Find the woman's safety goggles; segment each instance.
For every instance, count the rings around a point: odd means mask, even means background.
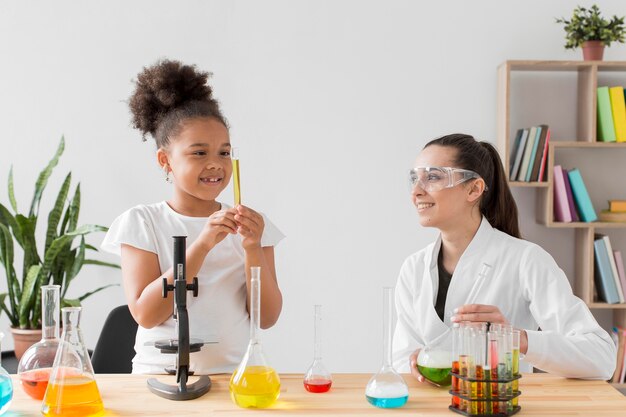
[[[412,190],[418,184],[423,191],[431,192],[438,191],[455,186],[471,179],[481,178],[480,175],[473,171],[458,168],[446,167],[415,167],[409,171],[409,182]]]

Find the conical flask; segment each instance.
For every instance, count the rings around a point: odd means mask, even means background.
[[[5,414],[9,408],[12,400],[13,394],[13,386],[11,378],[7,371],[0,365],[0,415]],[[5,333],[0,332],[0,345]]]
[[[305,375],[303,383],[306,390],[313,393],[322,393],[330,390],[332,383],[332,377],[323,364],[321,354],[321,305],[314,305],[314,360],[312,364]]]
[[[60,285],[46,285],[41,287],[42,295],[42,340],[29,348],[23,355],[18,366],[18,373],[22,387],[27,394],[31,397],[38,400],[42,400],[44,396],[58,347],[59,343],[60,295],[59,297]]]
[[[404,406],[408,399],[408,387],[401,376],[394,369],[392,363],[392,330],[393,308],[393,288],[385,287],[383,293],[383,365],[379,372],[371,378],[367,385],[365,392],[366,398],[370,404],[380,408],[395,408]]]
[[[250,325],[250,341],[245,355],[230,379],[229,389],[233,402],[242,408],[265,408],[271,406],[279,396],[280,390],[280,379],[274,369],[268,365],[264,357],[259,337],[260,309],[260,267],[251,267],[251,276]]]
[[[82,417],[103,415],[104,408],[96,382],[91,362],[83,340],[82,332],[79,325],[82,307],[67,307],[62,309],[63,327],[63,332],[46,392],[44,398],[41,411],[46,416]]]

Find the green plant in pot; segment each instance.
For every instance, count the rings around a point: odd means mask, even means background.
[[[614,16],[609,20],[602,17],[599,9],[595,4],[589,9],[579,6],[574,9],[571,19],[557,18],[555,22],[564,24],[564,29],[566,33],[565,49],[575,49],[582,46],[584,60],[602,60],[604,48],[610,46],[612,42],[624,43],[625,32],[624,23],[624,16],[620,17]]]
[[[6,313],[10,321],[15,342],[15,348],[17,359],[29,346],[41,339],[41,286],[48,284],[60,285],[61,306],[76,306],[89,296],[115,284],[105,285],[74,299],[66,298],[67,290],[84,265],[97,265],[106,267],[119,268],[118,265],[88,258],[88,252],[98,250],[85,242],[86,235],[96,232],[104,232],[108,228],[97,225],[78,225],[81,198],[80,183],[76,186],[73,195],[70,199],[71,172],[67,174],[56,197],[55,202],[47,217],[45,242],[37,242],[35,233],[40,217],[39,209],[42,196],[52,172],[64,150],[65,143],[62,137],[57,151],[46,167],[41,172],[36,181],[34,194],[27,214],[19,213],[14,193],[13,168],[9,171],[8,186],[8,194],[11,210],[0,203],[0,260],[6,276],[7,292],[0,294],[0,309]],[[21,272],[19,276],[15,264],[15,246],[21,247],[23,254]],[[22,345],[20,341],[24,335],[32,340]]]

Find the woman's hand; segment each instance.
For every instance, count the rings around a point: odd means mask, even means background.
[[[509,324],[508,320],[506,319],[497,306],[477,304],[467,304],[454,309],[454,314],[451,318],[451,322],[477,322]]]
[[[237,234],[237,224],[235,220],[236,212],[234,208],[215,211],[209,218],[199,238],[203,243],[204,247],[209,251],[225,238],[229,233],[233,234]]]
[[[504,316],[501,312],[498,307],[492,305],[468,304],[457,308],[453,312],[454,314],[450,321],[459,323],[464,321],[473,322],[498,323],[503,324],[509,324],[508,320]],[[528,348],[528,335],[524,329],[520,329],[520,352],[526,355]]]
[[[441,386],[425,378],[419,371],[417,367],[417,362],[419,354],[421,350],[422,349],[416,349],[410,356],[409,358],[410,362],[410,367],[412,376],[416,378],[419,382],[427,382],[435,386],[439,387]]]
[[[242,245],[245,250],[261,248],[261,239],[264,228],[264,221],[261,215],[250,208],[239,204],[235,209],[235,214],[234,219],[237,225],[237,231],[242,237]]]

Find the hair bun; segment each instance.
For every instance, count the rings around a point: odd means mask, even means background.
[[[145,141],[145,135],[150,134],[154,137],[160,121],[171,111],[191,101],[212,101],[212,88],[206,83],[211,73],[200,71],[193,65],[185,65],[178,61],[168,60],[162,60],[151,66],[144,68],[137,78],[135,91],[130,98],[129,103],[132,115],[132,125],[143,133]]]

